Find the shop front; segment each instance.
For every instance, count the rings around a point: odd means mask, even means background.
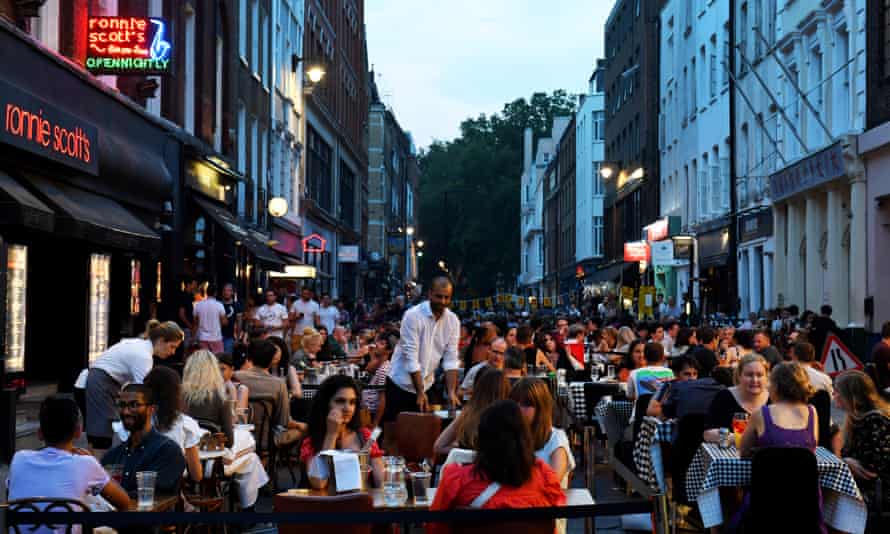
[[[752,312],[757,313],[775,306],[772,295],[774,243],[773,234],[773,219],[772,208],[764,207],[738,216],[738,234],[739,238],[738,255],[738,291],[740,302],[740,312],[743,317]]]
[[[697,234],[697,256],[699,299],[700,313],[704,317],[717,313],[726,314],[731,314],[734,307],[731,301],[733,294],[730,287],[730,278],[728,269],[730,232],[728,226],[722,226],[715,229]]]
[[[120,338],[140,334],[147,319],[157,314],[157,304],[167,299],[172,288],[166,276],[165,230],[170,228],[174,180],[179,168],[179,145],[164,124],[58,56],[51,55],[14,28],[0,20],[0,65],[28,65],[27,69],[5,68],[0,73],[0,218],[1,264],[7,280],[0,324],[7,371],[30,380],[56,381],[62,391],[70,389],[76,374]]]

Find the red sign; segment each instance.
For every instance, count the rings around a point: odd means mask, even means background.
[[[169,70],[171,45],[165,21],[158,18],[113,16],[89,17],[87,23],[87,55],[85,64],[88,70],[95,73],[120,74],[139,73],[164,73]]]
[[[627,242],[624,246],[624,262],[631,262],[650,261],[650,248],[648,242],[644,241],[638,241],[634,242]]]
[[[669,236],[669,223],[667,218],[663,218],[645,227],[647,234],[647,241],[652,242],[664,240]]]
[[[575,273],[576,278],[581,279],[585,277],[585,272],[583,266],[579,265],[577,266],[576,267],[576,275]]]
[[[0,130],[0,143],[6,143],[27,151],[74,167],[95,175],[98,174],[97,145],[97,130],[93,125],[62,111],[49,103],[11,85],[0,81],[0,111],[3,115]]]
[[[852,369],[863,369],[864,367],[860,360],[856,357],[850,349],[845,346],[837,336],[833,334],[829,334],[825,341],[821,362],[825,373],[833,377],[845,371]]]
[[[302,240],[303,249],[304,253],[321,253],[325,251],[327,241],[323,237],[316,233],[313,233]]]

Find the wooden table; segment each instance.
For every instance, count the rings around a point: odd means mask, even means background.
[[[429,488],[427,492],[428,502],[420,504],[414,503],[413,499],[409,499],[401,505],[391,506],[385,503],[382,489],[374,488],[367,492],[372,498],[375,509],[384,510],[419,510],[428,509],[435,497],[436,492],[436,488]],[[594,501],[589,490],[582,488],[570,488],[565,491],[567,500],[565,506],[586,506],[593,505]],[[329,494],[324,490],[292,489],[279,495],[302,495],[325,496]]]
[[[143,508],[138,507],[137,499],[131,497],[129,506],[127,510],[129,512],[163,512],[175,510],[177,504],[179,499],[178,495],[157,495],[156,493],[153,505],[151,507]]]

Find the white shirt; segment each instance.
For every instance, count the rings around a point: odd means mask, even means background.
[[[201,437],[209,431],[200,427],[196,420],[185,414],[181,414],[168,431],[161,433],[177,443],[184,451],[189,448],[198,446],[200,442]]]
[[[551,431],[550,437],[547,443],[540,449],[535,452],[535,456],[539,458],[549,465],[553,452],[561,448],[565,449],[568,463],[568,470],[560,482],[561,488],[566,489],[568,485],[569,474],[574,471],[576,464],[570,445],[568,438],[564,430],[554,427]]]
[[[110,479],[109,475],[93,456],[82,456],[51,447],[47,447],[39,450],[24,450],[16,452],[12,460],[7,481],[9,500],[36,497],[65,498],[83,501],[86,497],[100,494]],[[43,527],[34,529],[23,527],[21,531],[45,534],[55,532],[64,533],[65,526],[55,529]],[[74,532],[80,532],[80,528],[75,526]]]
[[[833,382],[830,376],[808,365],[803,365],[807,373],[811,384],[815,390],[822,390],[827,391],[831,396],[833,393]]]
[[[463,381],[462,382],[460,388],[468,391],[472,391],[475,380],[479,373],[489,365],[488,361],[483,361],[473,366],[469,371],[467,371]]]
[[[320,324],[326,327],[329,334],[333,334],[333,331],[336,326],[340,313],[338,309],[332,305],[324,308],[320,308],[319,313],[318,311]]]
[[[268,329],[268,335],[273,336],[284,337],[284,330],[281,328],[288,315],[286,308],[278,302],[272,305],[265,304],[259,307],[256,311],[256,317],[264,327]]]
[[[222,337],[220,316],[226,316],[226,312],[224,306],[212,296],[202,301],[195,303],[193,313],[198,322],[198,341],[221,341]]]
[[[153,364],[153,347],[150,340],[138,338],[127,338],[109,348],[90,366],[104,371],[117,382],[122,385],[126,383],[142,383],[145,376],[151,371]]]
[[[290,312],[298,315],[302,313],[304,318],[296,320],[295,331],[296,335],[302,335],[305,328],[312,327],[314,328],[315,324],[314,322],[315,316],[319,314],[319,304],[313,300],[305,301],[298,299],[291,305]],[[332,334],[332,328],[327,333]]]
[[[435,371],[441,361],[446,372],[459,369],[458,348],[460,325],[458,317],[450,310],[446,308],[439,320],[435,319],[428,300],[406,311],[402,319],[400,333],[400,341],[393,353],[390,377],[401,389],[412,393],[416,393],[410,374],[420,371],[425,390],[432,386],[435,378]]]
[[[666,355],[671,355],[674,347],[674,340],[669,334],[665,333],[662,342],[664,349]]]

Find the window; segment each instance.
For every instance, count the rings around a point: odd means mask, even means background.
[[[798,94],[795,86],[798,82],[799,76],[798,70],[796,65],[788,65],[788,71],[791,77],[785,80],[785,98],[784,105],[788,118],[793,128],[798,129],[800,124],[799,101]],[[791,127],[783,128],[786,132],[785,141],[790,150],[790,154],[793,158],[798,155],[800,150],[800,146],[795,137]]]
[[[340,220],[349,228],[355,228],[355,173],[348,167],[344,161],[340,161]]]
[[[603,111],[593,111],[593,123],[594,141],[600,141],[604,140],[604,129],[605,115]],[[546,159],[549,155],[545,154]]]
[[[754,59],[758,58],[763,54],[762,40],[757,32],[762,31],[762,0],[753,0],[753,16],[752,39],[754,43]],[[741,30],[747,32],[747,27]]]
[[[849,36],[844,25],[836,30],[835,39],[835,59],[833,65],[842,70],[833,77],[832,104],[833,115],[832,120],[832,128],[834,135],[839,135],[848,130],[850,106],[850,81],[849,72],[851,67],[847,64],[849,60]]]
[[[542,236],[538,235],[536,239],[537,239],[538,256],[538,264],[539,266],[543,265],[544,255],[544,242]]]
[[[724,25],[722,38],[723,42],[723,56],[722,60],[723,64],[721,69],[723,73],[722,82],[723,87],[729,85],[730,50],[731,50],[730,46],[729,29],[728,25]]]
[[[195,13],[190,4],[186,4],[184,8],[185,24],[184,39],[185,43],[184,76],[184,90],[183,127],[190,133],[194,134],[195,130],[195,117],[196,111],[195,107],[196,97],[195,93],[196,89],[196,42]]]
[[[710,58],[709,81],[709,97],[712,98],[716,97],[718,80],[718,69],[716,47],[716,34],[712,34],[709,45],[710,49],[709,60]]]
[[[257,214],[256,207],[259,194],[259,146],[258,123],[256,117],[251,117],[250,136],[250,157],[251,163],[250,180],[252,184],[252,192],[250,197],[247,201],[247,216],[256,223],[257,221]]]
[[[59,23],[60,19],[59,8],[59,4],[60,0],[48,0],[39,8],[39,16],[30,19],[30,34],[48,48],[55,51],[59,50]]]
[[[320,208],[331,212],[332,152],[330,147],[313,128],[307,126],[307,143],[308,147],[306,165],[308,170],[306,180],[307,196],[315,201]]]
[[[744,58],[748,57],[747,41],[748,15],[747,3],[742,3],[740,10],[740,25],[738,27],[745,30],[740,31],[741,37],[737,45],[738,47],[738,77],[744,75],[747,71],[746,63]]]
[[[722,195],[721,193],[722,201],[722,208],[724,212],[729,211],[730,197],[730,158],[721,158],[720,160]],[[728,150],[724,151],[728,153]]]
[[[214,149],[218,152],[222,153],[222,139],[223,101],[224,97],[223,84],[223,73],[224,65],[223,61],[224,51],[224,43],[222,38],[218,36],[216,40],[216,53],[215,92],[214,97],[215,101],[214,120]]]
[[[243,102],[239,101],[238,105],[237,120],[237,133],[238,169],[240,173],[245,174],[247,166],[246,162],[247,158],[246,149],[247,149],[246,110]],[[245,182],[239,182],[238,187],[238,200],[237,204],[238,210],[238,215],[242,218],[245,214]]]
[[[258,0],[251,0],[251,49],[250,64],[253,69],[253,72],[258,75],[260,71],[259,58],[259,42],[260,37],[259,32],[260,26]]]
[[[594,257],[603,257],[603,250],[604,218],[601,216],[593,216],[593,250],[592,252]]]
[[[239,32],[239,53],[242,59],[246,62],[247,60],[247,45],[248,35],[247,37],[248,19],[247,0],[239,0],[239,18],[238,22]]]
[[[697,111],[697,93],[698,79],[696,75],[696,59],[692,58],[691,62],[690,75],[690,93],[691,107],[690,114],[694,117]]]
[[[809,101],[816,111],[816,113],[810,112],[811,121],[806,125],[807,133],[807,145],[812,148],[819,147],[822,143],[823,133],[819,121],[824,104],[823,99],[823,92],[824,88],[822,84],[823,76],[823,55],[820,47],[818,43],[814,43],[810,48],[808,86],[807,96]]]
[[[271,74],[271,66],[272,62],[270,56],[270,40],[268,36],[270,35],[270,21],[265,9],[262,12],[263,43],[262,64],[263,68],[262,72],[263,78],[263,85],[268,88],[270,86]]]
[[[747,194],[749,179],[748,175],[749,171],[749,129],[747,124],[742,124],[740,131],[740,142],[737,148],[738,154],[738,188],[739,204],[746,207],[748,203]]]
[[[682,116],[684,127],[689,115],[689,99],[682,99],[682,103],[683,101]],[[683,86],[681,91],[688,91],[689,84],[688,69],[687,67],[684,67],[683,72]]]
[[[716,217],[721,211],[721,194],[722,188],[720,182],[720,170],[717,158],[712,158],[710,162],[710,195],[711,213]]]

